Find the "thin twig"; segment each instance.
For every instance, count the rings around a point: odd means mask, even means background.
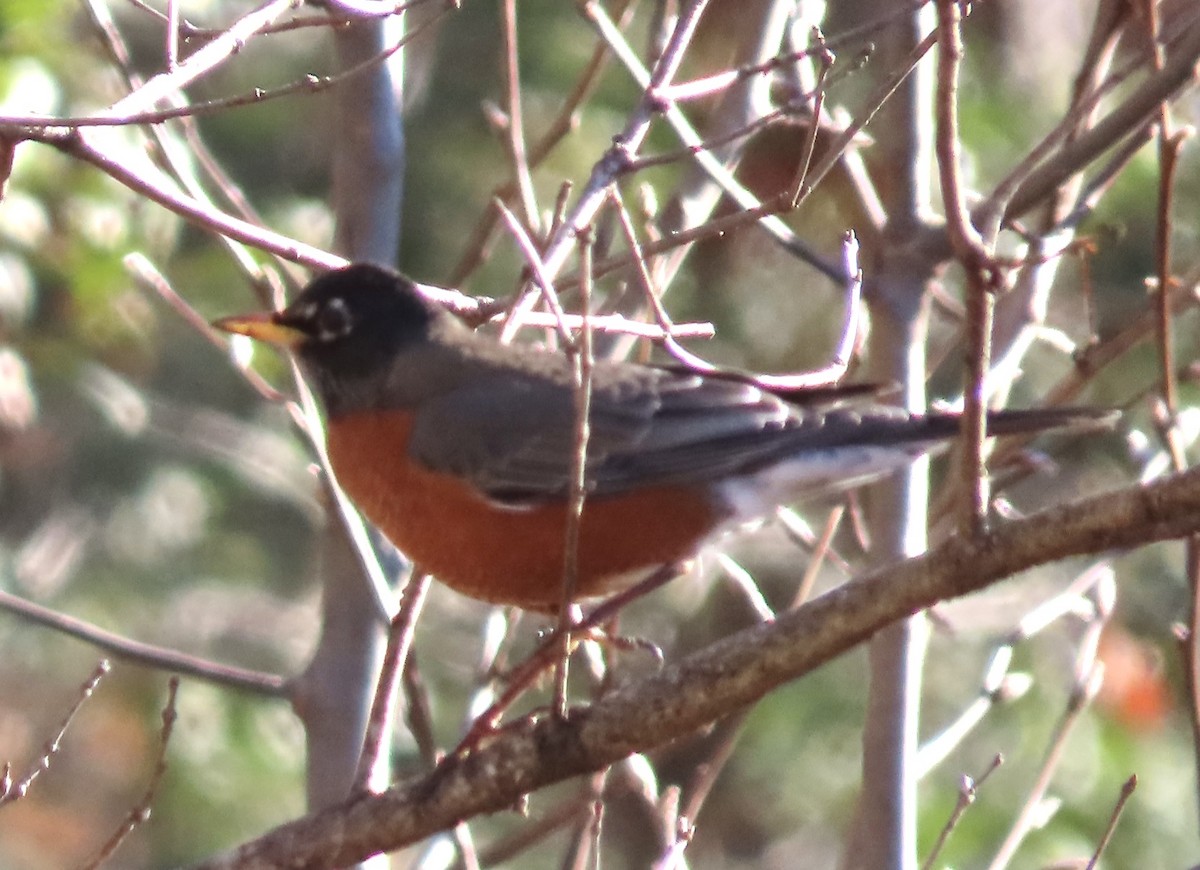
[[[1076,139],[1093,124],[1103,97],[1113,88],[1113,83],[1103,81],[1103,74],[1110,67],[1112,55],[1124,21],[1131,11],[1127,3],[1104,1],[1097,4],[1091,34],[1075,80],[1070,108],[1052,130],[1024,154],[1022,158],[1004,177],[976,209],[980,225],[992,225],[1008,208],[1015,193],[1031,174],[1061,146]]]
[[[580,313],[584,323],[570,352],[573,368],[574,424],[572,458],[566,512],[563,574],[557,633],[562,644],[562,654],[556,665],[555,677],[554,710],[558,716],[566,716],[568,667],[571,650],[571,606],[575,601],[579,570],[580,541],[587,488],[587,461],[590,432],[590,412],[594,361],[589,317],[591,305],[591,273],[593,238],[589,231],[579,233],[580,271]]]
[[[1159,200],[1156,212],[1155,254],[1156,282],[1155,307],[1158,320],[1157,328],[1162,396],[1169,414],[1173,416],[1178,410],[1178,389],[1175,377],[1175,347],[1169,289],[1173,286],[1171,236],[1174,197],[1179,156],[1188,135],[1182,131],[1170,136],[1160,126],[1159,139]]]
[[[179,678],[173,675],[168,682],[168,696],[161,715],[162,724],[159,735],[159,745],[153,772],[141,799],[129,812],[118,828],[90,862],[85,865],[86,870],[96,870],[110,859],[129,834],[150,818],[152,805],[167,768],[166,754],[177,717],[176,708],[176,699],[179,686]]]
[[[714,744],[704,763],[696,766],[694,772],[682,796],[680,818],[685,820],[690,828],[694,829],[704,803],[714,787],[721,772],[732,756],[739,736],[747,718],[752,710],[748,708],[731,715],[719,724],[714,731]]]
[[[1148,77],[1128,94],[1122,102],[1086,132],[1066,144],[1029,174],[1013,194],[1004,216],[1004,220],[1014,220],[1039,203],[1065,180],[1093,161],[1104,152],[1143,127],[1145,121],[1155,117],[1163,100],[1173,98],[1179,90],[1194,82],[1196,61],[1200,56],[1200,27],[1193,27],[1181,33],[1162,70]]]
[[[1121,172],[1130,164],[1145,145],[1150,142],[1156,129],[1156,125],[1149,121],[1114,149],[1103,165],[1092,174],[1081,187],[1073,208],[1064,215],[1054,229],[1073,230],[1079,227],[1094,211],[1100,199],[1112,186]]]
[[[465,870],[481,870],[481,866],[469,825],[465,820],[455,825],[452,834],[457,849]]]
[[[507,109],[506,141],[525,222],[531,228],[537,229],[540,217],[526,150],[518,57],[516,0],[504,0],[502,7],[502,54],[503,76]]]
[[[823,36],[819,35],[814,39],[812,46],[777,54],[760,63],[744,64],[722,72],[675,84],[660,90],[663,99],[678,103],[709,97],[728,89],[744,79],[768,74],[815,55],[832,60],[832,54],[829,50]]]
[[[561,648],[560,639],[556,632],[547,639],[517,667],[509,677],[507,687],[493,703],[475,718],[466,734],[452,754],[461,757],[474,750],[482,739],[497,728],[503,715],[528,688],[536,677],[557,661]],[[576,637],[607,623],[632,601],[641,597],[679,576],[681,570],[678,565],[670,564],[660,567],[636,585],[609,597],[596,606],[585,616],[572,623],[571,631]]]
[[[534,282],[540,291],[540,296],[555,319],[559,336],[567,348],[573,347],[576,341],[566,324],[564,313],[554,289],[552,273],[527,229],[503,202],[496,200],[494,204],[511,232],[534,275]],[[532,294],[524,297],[519,296],[513,300],[499,338],[506,342],[511,341],[520,327],[526,324],[526,318],[537,297]]]
[[[263,696],[279,698],[287,696],[288,684],[284,678],[276,675],[215,663],[169,649],[135,641],[107,631],[87,622],[57,612],[0,590],[0,609],[75,638],[135,664],[194,677],[222,686]]]
[[[622,335],[659,341],[669,338],[711,338],[715,336],[715,328],[711,322],[672,322],[664,326],[643,323],[618,314],[603,315],[594,313],[588,319],[588,325],[594,334]],[[555,329],[560,323],[572,332],[580,330],[584,323],[579,315],[564,312],[561,319],[552,313],[528,312],[523,315],[523,325],[545,329]]]
[[[113,114],[111,108],[104,113],[69,116],[22,115],[18,114],[0,115],[0,127],[12,128],[13,132],[44,129],[55,130],[71,130],[100,127],[125,127],[139,125],[159,125],[172,120],[181,120],[222,113],[231,109],[252,106],[289,96],[317,94],[345,83],[385,62],[435,24],[449,10],[444,10],[434,17],[422,22],[386,48],[365,61],[335,74],[321,76],[310,74],[296,80],[270,88],[257,88],[252,91],[159,109],[150,109]]]
[[[606,46],[602,40],[598,40],[589,60],[555,117],[542,135],[528,150],[528,164],[531,170],[539,166],[563,139],[578,126],[580,108],[594,91],[610,56]],[[489,208],[479,219],[472,231],[457,264],[450,274],[449,283],[455,286],[461,285],[484,260],[494,230],[500,215],[496,208]],[[499,199],[509,204],[519,192],[516,179],[511,179],[493,189],[490,201]],[[637,2],[626,2],[623,8],[618,7],[619,26],[623,28],[631,17]]]
[[[572,235],[589,225],[606,198],[608,188],[623,171],[629,159],[635,157],[649,131],[652,120],[661,110],[662,106],[657,93],[670,84],[680,65],[708,0],[688,0],[682,7],[666,45],[644,87],[644,96],[629,118],[624,128],[614,139],[614,145],[596,164],[575,205],[569,212],[562,228],[550,241],[545,254],[546,270],[551,277],[557,275],[567,258],[574,243]],[[582,10],[586,17],[604,14],[596,2],[584,2]],[[619,43],[625,42],[617,31]]]
[[[326,0],[329,6],[336,10],[342,11],[359,18],[384,18],[399,14],[415,4],[391,2],[391,0]]]
[[[142,165],[139,170],[132,169],[124,159],[84,139],[81,135],[68,132],[44,130],[29,132],[27,138],[50,145],[63,153],[96,167],[122,185],[194,223],[213,232],[226,235],[253,247],[275,254],[284,259],[323,271],[343,267],[349,263],[346,259],[227,214],[176,190],[147,165]]]
[[[402,674],[402,683],[406,700],[405,709],[405,718],[421,757],[429,770],[433,770],[440,758],[440,754],[434,732],[432,709],[428,692],[419,665],[416,649],[410,649]]]
[[[25,797],[38,777],[49,768],[55,755],[59,752],[65,734],[83,705],[92,695],[102,679],[110,672],[111,666],[107,660],[101,660],[91,674],[83,683],[77,696],[60,724],[53,737],[44,744],[43,751],[36,764],[24,778],[14,784],[11,780],[10,767],[5,765],[4,787],[0,797],[0,807]]]
[[[179,0],[167,0],[166,8],[165,57],[166,66],[168,71],[174,71],[178,65],[179,53],[179,23],[180,17]]]
[[[650,168],[668,165],[703,152],[710,152],[748,138],[771,128],[790,116],[790,110],[780,109],[765,114],[744,126],[693,145],[684,146],[674,150],[641,157],[630,161],[626,169],[627,174],[632,175]]]
[[[599,850],[599,842],[602,829],[605,807],[603,799],[604,787],[608,774],[608,769],[599,772],[589,778],[588,790],[593,798],[588,805],[588,812],[579,815],[575,835],[572,837],[560,866],[564,870],[587,870],[601,867],[601,854]]]
[[[774,619],[775,615],[753,575],[744,567],[725,552],[719,551],[715,554],[717,563],[733,589],[749,607],[759,621],[768,622]]]
[[[1105,190],[1134,152],[1128,149],[1143,136],[1131,136],[1086,183],[1081,172],[1063,182],[1052,200],[1034,216],[1035,226],[1030,230],[1015,224],[1008,228],[1025,239],[1027,250],[1016,265],[1019,271],[996,301],[991,356],[983,392],[992,408],[1003,404],[1023,370],[1025,359],[1037,340],[1047,335],[1045,323],[1056,273],[1062,261],[1061,253],[1077,249],[1075,233],[1080,222],[1091,212],[1100,194]],[[1060,127],[1060,138],[1070,142],[1089,128],[1099,107],[1095,95],[1110,66],[1123,19],[1132,10],[1121,0],[1104,0],[1097,4],[1091,32],[1072,87],[1072,102]],[[1028,172],[1056,146],[1043,139],[995,189],[985,203],[974,208],[975,225],[985,228],[985,236],[993,231],[1012,194]]]
[[[842,246],[841,273],[844,277],[845,299],[843,323],[838,342],[829,364],[823,368],[807,372],[780,374],[757,373],[744,375],[746,381],[768,391],[791,392],[831,386],[843,378],[848,370],[858,338],[861,315],[862,274],[858,264],[859,243],[853,231],[847,231],[843,236]],[[673,357],[694,370],[705,373],[730,372],[727,368],[717,367],[682,347],[669,334],[663,341],[663,346]]]
[[[842,274],[846,275],[846,301],[842,332],[831,363],[824,368],[810,372],[781,374],[738,373],[727,367],[719,367],[686,349],[676,341],[669,316],[661,302],[632,223],[619,192],[615,190],[612,195],[627,245],[631,249],[639,285],[653,313],[664,331],[661,344],[670,355],[685,366],[702,373],[738,374],[747,381],[765,390],[799,391],[833,384],[843,376],[848,368],[858,336],[861,308],[862,273],[858,266],[858,242],[853,232],[848,232],[843,236],[842,257]]]
[[[647,258],[663,254],[704,239],[721,237],[756,223],[766,216],[777,215],[790,209],[787,194],[779,194],[758,206],[747,209],[740,209],[729,215],[711,220],[692,228],[671,233],[660,239],[651,239],[642,244],[640,256]],[[594,268],[594,278],[599,278],[635,265],[638,254],[617,254],[598,261]],[[577,280],[577,276],[567,273],[558,280],[558,286],[570,285]]]
[[[1176,472],[1188,466],[1178,427],[1177,415],[1179,410],[1176,372],[1174,332],[1169,291],[1174,284],[1171,243],[1177,170],[1181,151],[1192,130],[1186,128],[1176,131],[1172,121],[1169,102],[1164,101],[1160,107],[1158,130],[1159,183],[1155,241],[1157,339],[1160,365],[1162,414],[1159,429]],[[1153,68],[1160,73],[1165,63],[1160,30],[1160,19],[1156,5],[1151,3],[1147,5],[1146,24],[1151,42]],[[1194,537],[1189,539],[1187,546],[1193,548],[1198,541]]]
[[[1101,341],[1089,345],[1076,354],[1074,368],[1046,392],[1044,406],[1049,407],[1064,405],[1074,400],[1097,375],[1135,347],[1156,329],[1157,319],[1154,311],[1143,311],[1125,327]],[[1177,314],[1198,304],[1197,284],[1200,280],[1200,269],[1196,273],[1181,281],[1179,288],[1169,294],[1173,307]]]
[[[789,609],[794,610],[808,600],[814,587],[820,570],[824,564],[826,556],[830,553],[833,540],[845,511],[845,504],[839,504],[829,511],[821,533],[810,553],[804,574],[794,593]]]
[[[483,867],[498,866],[510,861],[529,849],[543,842],[552,834],[566,825],[577,821],[583,813],[591,813],[594,800],[589,793],[573,799],[557,802],[542,815],[503,838],[479,850],[478,859]],[[452,866],[449,870],[466,870],[461,862]]]
[[[1111,602],[1102,602],[1097,618],[1086,631],[1077,653],[1077,668],[1076,681],[1064,712],[1055,728],[1037,776],[1015,821],[989,866],[989,870],[1003,870],[1011,861],[1021,844],[1037,822],[1042,804],[1053,776],[1062,758],[1074,726],[1102,687],[1104,666],[1096,657],[1099,635],[1111,612]]]
[[[402,594],[400,605],[390,623],[385,650],[363,738],[362,748],[352,783],[350,795],[370,790],[372,773],[378,769],[380,755],[390,749],[383,744],[393,716],[402,674],[406,670],[417,621],[421,613],[431,577],[416,565]]]
[[[1196,788],[1200,790],[1200,539],[1192,535],[1188,540],[1185,553],[1187,580],[1190,592],[1187,636],[1184,640],[1183,668],[1185,685],[1188,697],[1187,710],[1193,736],[1193,761],[1196,778]]]
[[[636,82],[644,88],[648,97],[653,96],[664,112],[664,116],[685,146],[699,148],[704,141],[677,105],[661,98],[666,83],[656,82],[628,43],[598,3],[588,2],[583,5],[584,16],[592,23]],[[833,264],[827,262],[796,235],[786,224],[771,213],[765,213],[757,223],[788,251],[834,280],[840,281],[841,277]],[[739,182],[720,160],[706,150],[697,150],[693,155],[697,163],[727,195],[735,201],[741,210],[761,209],[763,205],[756,196]],[[627,171],[627,165],[623,164],[619,167],[621,172]]]
[[[924,57],[938,43],[937,32],[933,31],[916,44],[901,64],[870,93],[865,106],[831,143],[825,157],[813,169],[808,177],[807,190],[814,190],[839,161],[841,153],[850,147],[861,132],[875,116],[878,111],[900,87]],[[797,208],[806,198],[803,194],[792,204]]]
[[[186,141],[181,141],[174,133],[176,128],[163,125],[152,125],[146,132],[153,142],[167,171],[186,194],[205,206],[214,207],[206,186],[195,176],[198,165],[216,188],[227,193],[233,186],[227,175],[216,167],[215,162],[200,136],[194,119],[183,117],[178,122]],[[137,91],[144,83],[133,66],[129,51],[107,5],[89,0],[87,7],[92,24],[123,77],[130,91]],[[225,235],[218,235],[218,240],[260,292],[259,296],[264,304],[283,299],[282,284],[277,274],[260,266],[256,258],[244,245]],[[251,224],[262,226],[264,222],[249,206],[245,199],[235,194],[227,197],[236,215]],[[181,93],[170,98],[176,105],[187,105],[187,98]],[[274,294],[273,298],[267,296],[268,287]]]
[[[950,816],[940,832],[937,840],[922,865],[922,870],[931,870],[944,847],[950,835],[957,826],[968,807],[976,801],[978,789],[992,773],[1004,763],[1003,755],[997,754],[982,775],[975,779],[967,775],[963,775],[958,792],[958,798]]]
[[[815,533],[807,520],[790,507],[782,507],[776,510],[775,515],[784,534],[797,546],[810,553],[815,553],[819,542],[820,536]],[[825,557],[837,571],[847,575],[851,574],[853,569],[849,562],[836,551],[831,549],[826,552]],[[845,517],[851,500],[849,499],[841,505]],[[859,534],[859,530],[854,530],[855,537],[861,542],[863,536]],[[853,512],[849,513],[853,522]]]
[[[683,58],[708,0],[690,0],[679,15],[667,45],[645,87],[643,98],[631,113],[624,128],[614,139],[614,144],[597,162],[575,205],[569,209],[562,224],[550,238],[543,253],[536,255],[525,249],[534,247],[521,239],[527,234],[500,203],[505,217],[535,270],[539,286],[552,309],[557,303],[552,300],[551,285],[566,261],[576,241],[574,235],[589,226],[607,198],[607,191],[637,152],[648,133],[652,121],[662,107],[654,95],[658,89],[670,83]],[[512,306],[516,325],[511,320],[506,326],[501,338],[510,339],[513,331],[520,325],[520,313],[532,305],[529,298],[519,299]],[[596,13],[597,3],[587,2],[583,8],[585,13]]]
[[[1136,789],[1138,782],[1136,774],[1129,777],[1122,786],[1116,803],[1112,811],[1104,833],[1088,863],[1085,870],[1094,870],[1098,863],[1100,858],[1107,847],[1115,831],[1116,826],[1127,803]]]
[[[299,5],[300,0],[271,0],[263,6],[245,15],[223,30],[220,35],[192,54],[175,68],[152,77],[137,90],[118,101],[102,114],[113,116],[124,116],[136,111],[152,107],[160,100],[175,94],[242,50],[249,40],[285,13]]]
[[[1033,680],[1028,674],[1010,672],[1016,648],[1064,617],[1077,616],[1089,623],[1103,618],[1091,601],[1105,599],[1115,587],[1115,575],[1111,565],[1105,560],[1082,572],[1061,592],[1042,602],[1022,617],[1015,628],[995,647],[985,667],[978,696],[952,722],[926,741],[919,749],[915,766],[918,779],[922,779],[944,761],[972,732],[997,705],[1018,700],[1032,688]]]
[[[959,135],[957,102],[959,69],[963,53],[961,38],[961,9],[957,0],[937,0],[939,45],[936,99],[937,140],[937,161],[949,236],[952,247],[967,274],[967,354],[968,368],[962,415],[960,487],[966,501],[961,517],[963,534],[971,534],[981,530],[986,519],[989,501],[985,472],[986,400],[984,393],[986,374],[990,366],[990,347],[994,306],[993,288],[997,280],[991,254],[992,244],[971,223],[960,173]],[[994,237],[994,231],[986,230],[987,237]]]
[[[365,1],[366,5],[345,0],[330,0],[328,5],[346,10],[346,15],[319,15],[297,16],[287,21],[264,28],[259,32],[264,35],[282,33],[305,27],[344,27],[351,23],[352,18],[381,18],[393,16],[418,7],[433,0],[412,0],[408,2],[392,3]],[[205,28],[192,24],[186,19],[180,19],[179,26],[185,42],[210,39],[223,33],[223,29]],[[129,4],[165,25],[169,17],[142,0],[126,0]]]
[[[834,62],[834,56],[825,45],[820,29],[814,28],[814,39],[818,48],[816,55],[818,62],[817,79],[812,94],[811,123],[806,134],[795,180],[791,186],[792,193],[791,200],[794,208],[812,191],[812,187],[808,182],[808,175],[815,150],[827,93],[829,74]]]
[[[285,397],[255,370],[235,355],[232,350],[236,343],[227,335],[213,328],[207,319],[201,315],[174,289],[164,275],[156,269],[149,259],[139,252],[127,254],[123,261],[125,267],[136,280],[159,297],[194,330],[211,344],[230,357],[235,369],[264,400],[271,402],[283,402]]]

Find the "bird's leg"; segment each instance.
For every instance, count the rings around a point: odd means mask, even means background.
[[[616,617],[624,607],[641,597],[657,589],[688,571],[690,562],[672,562],[661,566],[643,580],[607,598],[594,608],[578,625],[573,627],[572,631],[581,631],[601,625]]]
[[[502,716],[512,705],[545,671],[554,666],[561,656],[570,654],[571,650],[563,649],[561,632],[555,631],[539,645],[529,657],[511,672],[507,686],[499,698],[474,720],[467,733],[455,749],[453,755],[465,756],[485,738],[498,730]],[[685,571],[685,566],[679,563],[669,563],[658,568],[644,580],[604,600],[585,616],[570,625],[569,632],[576,642],[582,640],[600,640],[629,648],[649,649],[660,661],[663,653],[653,644],[636,639],[617,638],[601,628],[614,619],[625,606],[640,597],[660,587]]]
[[[502,717],[521,695],[537,681],[542,674],[554,666],[561,656],[568,655],[570,651],[562,649],[559,632],[553,632],[522,662],[507,674],[507,685],[498,698],[482,713],[474,719],[467,733],[454,750],[453,755],[462,757],[470,753],[484,739],[498,731]]]

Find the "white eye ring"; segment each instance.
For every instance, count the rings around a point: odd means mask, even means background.
[[[310,302],[291,306],[286,311],[294,321],[311,321],[315,318],[317,311],[316,303]]]
[[[337,340],[349,334],[353,326],[353,319],[347,306],[341,298],[335,297],[324,304],[315,315],[316,337],[319,341],[326,342]]]

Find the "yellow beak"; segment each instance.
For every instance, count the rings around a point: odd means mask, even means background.
[[[213,322],[212,326],[219,330],[242,335],[286,349],[293,349],[305,339],[305,333],[297,329],[277,322],[275,313],[256,313],[222,318]]]

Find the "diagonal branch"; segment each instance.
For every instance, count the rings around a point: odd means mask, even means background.
[[[1191,32],[1185,35],[1173,49],[1163,69],[1150,76],[1131,92],[1120,105],[1089,130],[1067,143],[1052,157],[1028,175],[1015,192],[1007,207],[1005,220],[1014,220],[1036,205],[1067,179],[1124,139],[1158,114],[1164,101],[1175,99],[1179,90],[1194,85],[1197,79],[1196,67],[1200,54],[1200,24],[1194,24]]]
[[[269,697],[285,697],[288,693],[288,685],[285,679],[276,675],[208,661],[185,653],[133,640],[105,630],[83,620],[64,614],[0,590],[0,609],[17,615],[26,620],[63,633],[132,663],[197,678],[219,685]]]
[[[172,96],[240,51],[248,40],[272,24],[282,15],[299,5],[299,0],[272,0],[263,6],[249,13],[224,30],[221,34],[177,66],[150,79],[137,90],[121,99],[108,110],[107,114],[120,115],[154,106],[159,100]]]
[[[381,795],[362,797],[285,825],[225,855],[203,863],[199,868],[336,867],[378,852],[394,850],[454,825],[459,819],[510,808],[526,794],[545,785],[598,769],[628,755],[673,740],[757,700],[780,684],[798,678],[857,645],[887,625],[942,600],[977,591],[1015,573],[1051,561],[1181,537],[1200,529],[1200,470],[1193,470],[1148,486],[1132,486],[1005,523],[973,538],[953,538],[921,556],[870,572],[769,623],[738,632],[613,693],[565,721],[553,718],[510,728],[463,759],[448,759],[430,776],[398,785]]]

